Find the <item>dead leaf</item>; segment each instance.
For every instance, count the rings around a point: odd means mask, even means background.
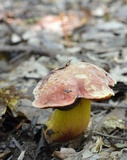
[[[112,144],[118,149],[122,149],[127,147],[127,144],[123,143],[115,143],[117,144]]]
[[[12,152],[11,151],[7,149],[3,152],[0,152],[0,159],[3,159],[8,155]]]
[[[53,156],[58,157],[56,158],[64,159],[69,157],[75,154],[76,152],[74,149],[70,148],[61,148],[60,151],[54,151]]]
[[[96,142],[95,147],[92,148],[92,151],[95,152],[100,152],[102,150],[103,142],[102,137],[97,137],[97,141]]]
[[[127,69],[126,65],[124,66],[116,65],[116,67],[115,67],[110,70],[110,73],[115,80],[121,82],[123,82],[127,83]]]
[[[0,103],[0,121],[1,123],[1,118],[3,114],[4,114],[6,110],[6,106],[4,104]]]
[[[41,124],[45,123],[48,118],[50,115],[52,111],[51,109],[45,109],[47,110],[42,109],[38,109],[34,107],[32,107],[32,102],[30,100],[26,99],[22,99],[21,101],[20,99],[20,105],[19,105],[11,112],[17,116],[21,114],[28,118],[30,120],[34,119],[32,118],[34,117],[38,117],[38,119],[37,124]]]
[[[112,21],[108,21],[108,22],[101,22],[101,23],[97,24],[97,28],[102,31],[103,30],[103,31],[112,31],[113,30],[114,31],[114,30],[123,29],[124,28],[124,24],[115,20],[113,21],[113,20]],[[101,24],[101,23],[103,23]],[[104,24],[102,25],[102,24]]]
[[[22,94],[24,93],[22,93],[13,86],[12,86],[5,88],[1,88],[0,91],[0,100],[2,104],[8,107],[12,110],[14,109],[14,108],[17,104],[19,100],[19,99],[24,98],[26,97]]]
[[[98,131],[99,131],[104,128],[104,124],[106,121],[107,126],[108,124],[107,128],[109,131],[109,133],[112,129],[116,129],[117,125],[122,128],[124,129],[125,127],[124,120],[125,122],[125,114],[126,110],[124,109],[114,108],[116,109],[114,109],[100,120],[97,125],[95,129]],[[114,117],[116,118],[113,118]]]
[[[113,160],[126,160],[127,158],[127,148],[125,148],[119,151],[115,151],[111,153],[111,158],[113,158]]]
[[[82,159],[86,159],[91,157],[92,155],[93,157],[93,153],[89,150],[84,150],[82,154]]]
[[[41,78],[48,74],[49,71],[48,70],[45,66],[37,61],[36,61],[35,57],[31,57],[28,62],[28,60],[25,61],[20,65],[15,69],[17,70],[14,70],[11,74],[11,79],[10,77],[11,81],[13,78],[13,80],[17,78],[25,77],[29,78],[33,77],[31,78],[38,78],[42,77]]]
[[[111,133],[113,131],[117,128],[122,129],[124,130],[125,128],[125,122],[121,119],[119,119],[115,116],[113,116],[108,118],[104,121],[103,126],[103,128],[108,132],[106,133]]]

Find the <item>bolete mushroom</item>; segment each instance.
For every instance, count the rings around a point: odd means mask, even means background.
[[[33,92],[35,97],[33,105],[38,108],[53,108],[55,109],[48,120],[44,126],[44,136],[48,143],[55,142],[62,142],[70,140],[83,133],[86,131],[90,118],[91,100],[104,100],[110,98],[114,93],[112,89],[108,86],[115,86],[115,80],[113,80],[107,72],[100,68],[94,65],[88,63],[82,62],[78,62],[80,63],[66,65],[65,67],[54,70],[39,82]]]

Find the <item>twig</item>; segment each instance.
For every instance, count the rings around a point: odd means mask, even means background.
[[[23,160],[24,158],[25,152],[27,151],[21,151],[20,156],[19,154],[18,160]]]
[[[9,62],[9,64],[12,64],[16,62],[19,64],[19,59],[20,61],[24,59],[26,60],[29,56],[29,54],[23,53],[22,54],[18,54],[12,58]]]
[[[7,26],[10,31],[11,32],[17,34],[20,38],[22,42],[23,40],[21,34],[18,33],[15,29],[16,28],[12,28],[14,27],[5,19],[7,18],[2,18],[1,21],[3,23]]]
[[[13,137],[12,140],[16,147],[21,151],[22,151],[22,148],[18,141]]]
[[[115,139],[118,140],[122,140],[127,141],[127,138],[115,136],[104,134],[96,131],[92,132],[96,135],[103,136],[109,138]]]
[[[24,158],[24,157],[26,150],[24,150],[23,151],[22,146],[20,146],[19,142],[13,137],[12,139],[15,145],[21,152],[18,158],[18,160],[23,160]]]
[[[99,107],[112,108],[117,108],[122,109],[120,108],[124,109],[127,109],[127,106],[125,105],[119,105],[115,104],[103,103],[92,102],[92,107]]]
[[[8,53],[19,52],[17,53],[22,52],[24,52],[28,54],[31,54],[29,53],[34,54],[49,56],[53,57],[57,54],[57,50],[56,49],[56,53],[53,51],[45,47],[45,49],[42,45],[42,47],[28,46],[23,46],[15,45],[17,46],[5,45],[0,45],[0,53],[3,52],[1,53],[6,53],[10,54]]]
[[[119,47],[116,47],[118,48],[111,48],[99,50],[98,51],[99,54],[103,54],[109,52],[116,52],[117,50],[117,52],[121,50],[123,48]]]

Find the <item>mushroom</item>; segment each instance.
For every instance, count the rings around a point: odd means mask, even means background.
[[[87,63],[83,62],[79,62],[74,64],[69,64],[62,68],[55,69],[39,82],[33,92],[36,99],[33,102],[33,106],[40,108],[54,108],[54,110],[50,117],[44,126],[44,137],[48,143],[57,142],[64,142],[72,139],[84,133],[85,133],[89,123],[90,117],[91,104],[91,100],[104,100],[109,98],[114,95],[114,93],[110,86],[114,86],[116,82],[110,76],[107,72],[100,68],[92,64]]]

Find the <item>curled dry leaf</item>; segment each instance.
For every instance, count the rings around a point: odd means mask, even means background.
[[[64,159],[69,157],[77,153],[76,152],[74,149],[70,148],[61,148],[61,150],[59,151],[54,151],[53,156],[58,157],[56,158]]]
[[[56,151],[52,154],[58,158],[64,159],[67,160],[89,160],[87,159],[92,160],[98,160],[96,159],[100,158],[100,156],[91,152],[91,151],[87,149],[85,150],[83,150],[79,152],[75,152],[75,150],[71,148],[63,148],[59,151]]]

